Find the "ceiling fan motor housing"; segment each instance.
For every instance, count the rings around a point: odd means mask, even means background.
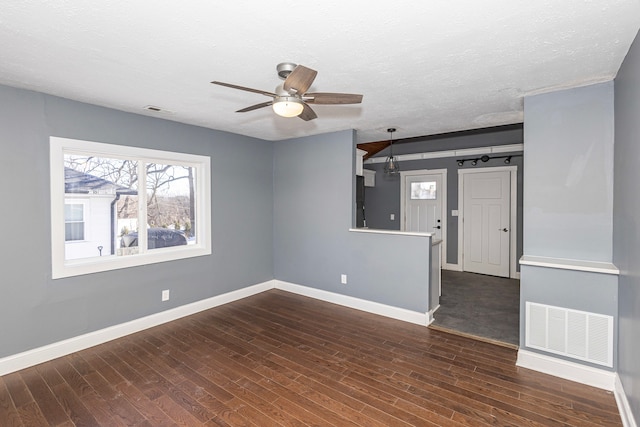
[[[277,72],[279,77],[283,80],[285,80],[292,71],[296,68],[297,64],[286,62],[282,62],[284,63],[279,63],[276,68],[277,68]]]

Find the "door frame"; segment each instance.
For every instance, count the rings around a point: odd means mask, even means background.
[[[508,171],[510,175],[510,231],[511,229],[509,256],[510,261],[509,274],[510,278],[519,279],[519,273],[517,270],[517,237],[518,233],[517,212],[517,165],[510,166],[490,167],[467,169],[458,169],[458,262],[459,270],[463,272],[464,242],[464,228],[463,224],[464,218],[464,177],[470,174],[488,172],[503,172]]]
[[[406,227],[406,207],[406,186],[405,181],[407,176],[424,175],[441,175],[441,227],[442,241],[441,246],[442,250],[441,255],[441,265],[445,265],[447,261],[446,262],[447,224],[447,214],[448,210],[447,199],[447,177],[448,169],[444,168],[445,169],[427,169],[404,171],[400,171],[400,179],[401,183],[400,194],[401,195],[400,202],[400,230],[404,231]]]

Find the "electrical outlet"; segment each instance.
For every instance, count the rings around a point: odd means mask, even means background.
[[[162,301],[168,301],[170,298],[170,290],[167,289],[162,291]]]
[[[347,284],[347,276],[346,274],[342,274],[341,277],[341,284]]]

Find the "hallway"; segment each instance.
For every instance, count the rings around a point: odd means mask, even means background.
[[[431,326],[442,329],[446,329],[500,343],[505,343],[512,347],[519,345],[519,324],[520,280],[471,273],[442,270],[442,295],[440,299],[440,307],[434,314],[434,321]]]

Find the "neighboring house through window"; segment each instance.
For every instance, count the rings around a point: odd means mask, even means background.
[[[210,254],[210,162],[208,157],[132,147],[51,137],[51,185],[53,278],[57,278]]]
[[[84,204],[80,203],[65,203],[65,242],[74,241],[79,241],[84,240],[85,236],[84,208]]]

